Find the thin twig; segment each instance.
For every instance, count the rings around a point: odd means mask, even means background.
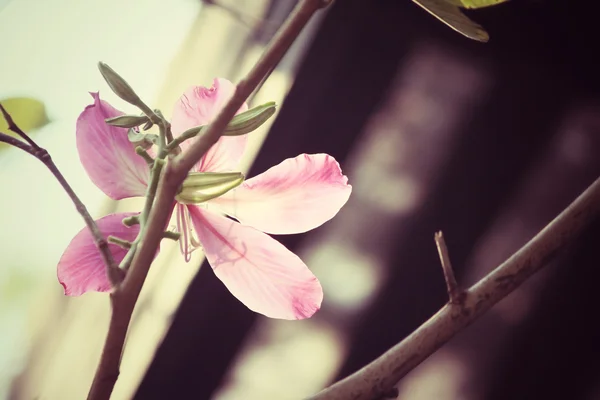
[[[11,117],[0,103],[0,107],[9,126],[13,132],[17,133],[28,140],[31,144],[27,144],[15,138],[4,133],[0,133],[0,141],[18,148],[32,155],[44,164],[56,178],[72,201],[76,209],[84,220],[93,237],[95,245],[99,250],[106,266],[108,278],[113,286],[118,284],[124,279],[124,273],[117,266],[111,253],[106,240],[92,217],[83,203],[75,193],[58,168],[54,163],[49,153],[44,149],[40,147],[21,130],[14,122]]]
[[[464,293],[460,288],[456,280],[450,260],[448,251],[442,231],[440,231],[435,233],[434,237],[436,244],[443,272],[447,287],[447,291],[450,299],[450,304],[460,304],[464,299]]]
[[[14,121],[12,117],[6,110],[0,102],[0,110],[3,116],[7,123],[9,130],[17,134],[23,138],[33,149],[38,150],[42,150],[23,130],[22,131]]]
[[[494,305],[517,288],[532,275],[540,270],[560,250],[575,239],[592,221],[600,216],[600,177],[568,207],[529,242],[498,267],[466,291],[464,302],[460,308],[449,303],[411,334],[377,359],[352,375],[336,383],[310,398],[310,400],[371,400],[378,399],[396,385],[398,381],[459,332],[472,323]]]
[[[18,139],[11,136],[5,133],[0,132],[0,142],[3,142],[12,146],[20,149],[28,153],[37,158],[36,154],[36,150],[35,150],[29,145],[23,142]]]
[[[141,290],[173,209],[175,195],[192,167],[210,148],[219,139],[229,122],[253,90],[281,59],[300,32],[315,12],[329,4],[331,0],[302,0],[271,41],[262,57],[246,77],[237,84],[235,92],[213,122],[207,128],[204,134],[191,144],[187,151],[177,156],[163,168],[155,198],[146,222],[146,232],[134,255],[130,269],[123,282],[111,295],[112,313],[109,329],[100,361],[88,399],[93,400],[105,400],[109,398],[119,374],[119,363],[130,319]]]

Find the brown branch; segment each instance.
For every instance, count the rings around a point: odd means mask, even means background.
[[[124,274],[117,266],[111,253],[106,240],[92,217],[83,203],[75,193],[58,168],[54,163],[49,153],[44,149],[40,147],[21,130],[14,122],[11,117],[0,103],[0,109],[4,116],[11,130],[27,140],[30,144],[25,143],[9,135],[0,132],[0,141],[18,148],[32,155],[44,164],[56,178],[70,198],[79,214],[81,215],[92,235],[95,244],[100,252],[107,269],[107,275],[114,286],[123,280]]]
[[[88,398],[92,400],[105,400],[109,398],[119,374],[119,364],[130,319],[149,269],[173,209],[176,192],[192,167],[210,148],[219,139],[229,122],[255,88],[273,69],[287,51],[292,43],[315,12],[329,4],[331,0],[303,0],[297,6],[272,40],[261,58],[244,79],[237,84],[235,92],[213,122],[207,128],[205,133],[194,142],[186,152],[177,156],[163,168],[154,202],[147,220],[147,232],[133,258],[130,269],[123,282],[111,295],[112,315],[107,336],[99,365]]]
[[[20,140],[9,135],[5,133],[0,132],[0,142],[5,143],[22,150],[37,158],[36,154],[36,150],[31,146],[25,143]]]
[[[455,304],[460,304],[464,299],[464,291],[461,290],[456,280],[450,260],[448,251],[442,231],[440,231],[435,233],[434,238],[440,259],[443,272],[447,287],[447,291],[450,299],[450,303]]]
[[[310,398],[310,400],[375,400],[389,392],[397,382],[460,331],[472,323],[494,305],[518,287],[532,275],[540,270],[558,251],[577,237],[589,223],[600,216],[600,177],[567,208],[530,241],[507,260],[465,292],[464,302],[459,305],[449,303],[405,339],[371,363],[352,375],[336,383]]]

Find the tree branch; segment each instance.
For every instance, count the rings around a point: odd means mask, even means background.
[[[447,291],[452,304],[460,304],[464,299],[464,293],[460,288],[456,280],[452,266],[449,257],[448,251],[442,231],[440,231],[435,233],[434,237],[445,279],[447,287]]]
[[[397,382],[460,331],[472,323],[494,305],[509,294],[540,269],[562,248],[576,238],[586,226],[600,215],[600,177],[568,207],[529,242],[507,260],[465,292],[465,301],[458,305],[450,303],[445,306],[409,336],[368,365],[350,376],[336,383],[310,398],[310,400],[373,400],[381,398],[395,386]]]
[[[124,279],[124,274],[117,266],[111,253],[106,240],[85,206],[75,193],[58,168],[54,163],[49,153],[44,149],[40,147],[21,130],[14,122],[4,107],[0,103],[0,110],[4,116],[11,130],[27,140],[29,144],[23,142],[9,135],[0,132],[0,141],[18,148],[32,155],[44,164],[56,178],[72,201],[76,209],[84,220],[93,237],[95,245],[99,249],[107,270],[107,275],[114,286],[119,283]]]
[[[175,157],[163,168],[155,198],[146,222],[146,233],[138,246],[124,281],[111,295],[112,315],[106,340],[101,358],[88,399],[95,400],[105,400],[109,398],[119,374],[119,364],[130,319],[157,248],[163,236],[164,227],[168,224],[174,205],[174,199],[178,189],[195,163],[201,158],[220,137],[228,124],[247,98],[260,83],[277,65],[292,43],[315,12],[329,4],[332,0],[303,0],[297,6],[272,40],[261,58],[244,79],[239,82],[233,95],[215,119],[206,129],[203,135],[190,145],[187,151]]]

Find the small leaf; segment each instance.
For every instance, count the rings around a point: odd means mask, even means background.
[[[445,0],[457,6],[464,8],[470,9],[474,9],[483,8],[500,4],[505,2],[509,0]]]
[[[478,24],[467,17],[460,9],[456,3],[460,2],[464,7],[464,3],[474,3],[481,4],[486,2],[486,0],[412,0],[439,20],[456,31],[471,39],[482,42],[486,42],[490,39],[488,33]],[[506,0],[491,0],[498,2]]]

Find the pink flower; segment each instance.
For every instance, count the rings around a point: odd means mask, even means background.
[[[316,228],[332,218],[347,201],[352,189],[334,158],[326,154],[302,155],[286,160],[219,197],[199,205],[177,204],[176,209],[181,249],[187,261],[191,251],[201,246],[216,275],[236,298],[252,310],[272,318],[301,319],[312,316],[320,307],[323,295],[320,283],[300,258],[265,233],[278,234],[300,233]],[[105,119],[123,114],[93,93],[94,103],[85,108],[77,122],[77,146],[83,166],[94,183],[112,199],[144,196],[149,177],[149,170],[145,161],[135,153],[134,147],[127,138],[127,129],[105,125]],[[100,255],[87,228],[83,228],[72,240],[59,262],[58,277],[67,295],[80,295],[89,291],[110,292],[110,287]],[[175,106],[171,125],[175,136],[192,127],[209,123],[233,93],[234,86],[226,79],[215,79],[212,88],[194,87],[186,91]],[[235,169],[245,149],[247,136],[222,137],[193,168],[198,172],[227,172]],[[136,226],[129,228],[122,225],[122,219],[133,214],[113,214],[98,220],[100,230],[106,235],[113,235],[132,242],[140,229]],[[117,262],[121,262],[127,251],[111,244],[111,250]],[[182,145],[184,152],[190,141]],[[238,112],[248,109],[245,104]],[[223,215],[235,218],[239,223]]]

